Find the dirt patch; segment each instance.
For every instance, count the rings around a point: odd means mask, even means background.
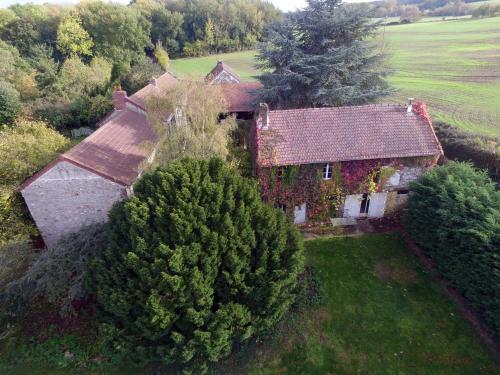
[[[417,275],[415,271],[411,269],[407,269],[406,267],[398,266],[393,266],[387,261],[379,261],[375,266],[374,274],[381,280],[385,282],[393,281],[398,282],[404,284],[414,284],[417,280]]]

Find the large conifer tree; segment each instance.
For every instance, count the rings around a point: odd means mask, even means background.
[[[110,215],[109,247],[92,266],[91,280],[105,326],[120,346],[138,352],[142,358],[152,357],[163,361],[186,364],[217,360],[230,353],[234,343],[242,342],[272,327],[283,315],[294,300],[297,278],[303,267],[302,243],[299,233],[282,212],[262,203],[254,183],[239,176],[219,159],[204,161],[184,159],[145,175],[135,186],[135,196],[115,206]]]
[[[375,43],[373,37],[379,25],[370,18],[368,7],[343,3],[339,0],[309,0],[305,9],[290,14],[285,21],[269,28],[267,42],[260,44],[258,57],[260,67],[267,71],[258,78],[265,86],[262,92],[263,99],[275,107],[284,108],[334,106],[367,103],[392,92],[384,78],[387,72],[383,64],[383,55]]]

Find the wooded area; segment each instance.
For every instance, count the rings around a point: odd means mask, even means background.
[[[0,9],[0,125],[10,125],[20,113],[47,121],[53,127],[61,131],[94,124],[111,109],[111,91],[114,86],[119,85],[132,92],[144,86],[152,76],[161,74],[168,65],[168,56],[197,56],[217,52],[227,52],[253,48],[257,42],[262,40],[265,25],[280,18],[281,12],[269,3],[259,0],[211,0],[207,1],[191,0],[135,0],[129,6],[102,2],[83,2],[75,6],[35,5],[14,5],[6,9]]]

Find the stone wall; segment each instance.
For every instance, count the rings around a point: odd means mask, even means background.
[[[39,177],[22,191],[23,196],[34,220],[48,247],[54,245],[61,236],[79,230],[82,226],[107,221],[108,212],[116,201],[123,199],[128,194],[125,186],[118,184],[65,161],[60,161],[44,174]]]

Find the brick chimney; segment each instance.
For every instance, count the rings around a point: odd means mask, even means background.
[[[127,92],[120,89],[113,92],[113,98],[112,96],[113,105],[115,110],[122,110],[126,108],[127,94]]]
[[[259,106],[259,112],[257,120],[258,129],[259,128],[262,130],[268,130],[269,128],[269,107],[267,103],[260,103]]]
[[[408,98],[407,111],[407,113],[412,113],[413,109],[413,104],[414,98]]]

